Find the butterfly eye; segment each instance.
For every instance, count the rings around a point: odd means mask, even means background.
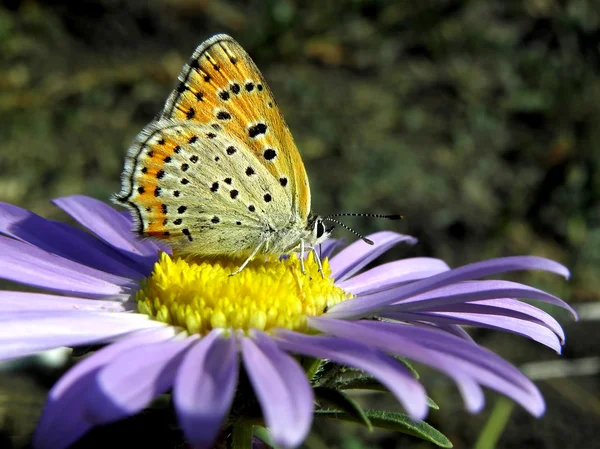
[[[325,228],[322,222],[320,221],[318,221],[316,227],[316,237],[319,238],[323,236],[325,232]]]

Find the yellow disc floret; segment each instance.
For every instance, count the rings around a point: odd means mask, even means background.
[[[143,281],[136,297],[139,312],[147,314],[159,321],[184,328],[190,333],[205,335],[214,328],[231,328],[246,331],[253,328],[268,332],[274,328],[285,328],[298,331],[306,331],[306,317],[321,315],[330,307],[352,296],[334,285],[327,259],[323,260],[324,278],[319,271],[318,265],[312,254],[305,260],[305,274],[301,269],[300,261],[293,255],[288,260],[252,261],[238,274],[230,276],[240,264],[233,259],[200,259],[172,257],[165,253],[161,253],[151,275]]]

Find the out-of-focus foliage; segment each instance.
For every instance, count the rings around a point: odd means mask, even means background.
[[[0,198],[48,217],[65,219],[48,201],[60,195],[87,194],[106,201],[118,188],[124,152],[136,134],[161,109],[180,69],[197,44],[217,31],[231,34],[249,51],[267,78],[288,121],[309,171],[316,212],[402,212],[404,222],[347,221],[362,233],[385,228],[417,236],[421,243],[413,249],[399,248],[393,255],[419,254],[440,257],[455,265],[500,255],[533,254],[556,258],[574,271],[568,287],[552,277],[528,274],[522,280],[547,288],[573,302],[598,302],[600,287],[600,6],[592,0],[458,1],[304,0],[234,1],[188,0],[119,1],[111,0],[67,1],[5,0],[0,7]],[[460,447],[473,442],[486,417],[469,418],[434,395],[442,410],[433,415],[437,426]],[[537,347],[502,336],[489,343],[516,363],[540,356]],[[553,415],[553,393],[550,389],[549,416],[535,425],[527,417],[521,433],[510,434],[515,447],[522,447],[537,427],[545,432],[564,415]],[[566,349],[579,357],[598,352],[599,332],[573,332]],[[572,426],[562,420],[561,440],[552,435],[533,438],[545,447],[569,447],[558,444]],[[576,432],[588,441],[596,426],[588,426]],[[576,405],[570,404],[569,416],[586,416]],[[387,438],[380,447],[398,447]]]

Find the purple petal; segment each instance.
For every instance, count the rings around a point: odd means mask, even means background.
[[[124,216],[104,203],[89,197],[74,195],[53,200],[54,204],[61,208],[83,226],[87,228],[105,242],[118,250],[131,259],[147,267],[151,267],[156,260],[159,248],[152,242],[148,240],[137,240],[132,230],[132,223]]]
[[[121,301],[96,300],[62,296],[24,292],[6,291],[0,291],[0,312],[4,313],[26,311],[55,311],[62,310],[100,312],[124,312],[126,309]]]
[[[184,355],[190,346],[198,341],[197,337],[193,336],[183,339],[166,341],[139,346],[122,353],[99,371],[94,384],[90,389],[86,398],[87,412],[90,420],[96,424],[106,424],[132,415],[139,412],[149,404],[153,399],[169,390],[173,385],[175,376]]]
[[[320,249],[317,249],[322,259],[326,258],[330,258],[335,250],[340,247],[344,245],[344,239],[330,239],[320,244]]]
[[[545,326],[557,335],[564,344],[565,337],[564,332],[559,323],[549,314],[535,306],[510,298],[503,298],[499,299],[495,299],[445,305],[420,310],[423,312],[447,313],[458,314],[481,314],[491,316],[503,316],[526,320],[541,324]]]
[[[305,373],[299,364],[292,358],[280,350],[271,338],[261,332],[255,331],[252,339],[243,337],[241,341],[243,358],[245,367],[258,399],[267,425],[275,442],[280,446],[287,448],[293,448],[298,446],[303,442],[311,427],[314,395]]]
[[[394,310],[403,311],[417,311],[445,305],[474,301],[512,297],[537,300],[558,306],[571,312],[576,319],[577,314],[569,305],[560,299],[543,291],[520,283],[498,280],[483,280],[481,281],[466,281],[443,287],[405,299],[391,306]]]
[[[458,337],[472,343],[476,344],[475,341],[465,329],[458,325],[448,324],[432,323],[415,321],[411,321],[410,325],[423,327],[427,328],[431,328],[445,332]]]
[[[129,279],[109,274],[77,263],[53,254],[48,253],[32,245],[4,237],[0,237],[0,265],[2,269],[0,273],[0,278],[38,287],[52,290],[62,293],[95,298],[118,295],[122,293],[125,286],[133,288],[135,284]]]
[[[355,242],[341,251],[329,261],[333,278],[340,282],[348,278],[389,249],[400,242],[405,242],[409,244],[414,244],[418,241],[411,236],[403,235],[387,231],[383,231],[368,236],[374,243],[374,245],[370,245],[361,240]]]
[[[423,419],[428,411],[425,392],[422,386],[403,365],[375,348],[363,344],[352,339],[323,336],[309,336],[281,329],[277,331],[276,338],[277,344],[283,349],[288,351],[325,359],[331,359],[337,363],[353,366],[370,374],[380,381],[388,390],[394,394],[403,405],[408,414],[414,419]]]
[[[118,342],[104,348],[79,362],[64,375],[60,379],[51,390],[33,438],[33,446],[37,449],[62,449],[71,445],[89,431],[94,426],[84,417],[85,403],[83,399],[93,383],[99,368],[124,351],[142,344],[166,340],[174,336],[174,328],[170,327],[141,331],[129,335]]]
[[[406,357],[429,366],[445,373],[454,379],[457,384],[469,411],[474,412],[480,411],[484,404],[484,398],[482,390],[470,376],[449,359],[440,354],[430,351],[407,338],[384,328],[378,329],[363,326],[362,321],[353,322],[323,318],[309,318],[308,323],[312,328],[328,334],[350,339],[355,339],[358,334],[362,343],[370,345],[389,353]]]
[[[453,324],[468,325],[503,330],[524,336],[545,345],[559,353],[561,352],[561,343],[556,334],[540,323],[527,320],[501,316],[443,312],[388,312],[380,316],[409,323],[413,321],[426,321],[438,324]]]
[[[544,411],[545,407],[543,399],[538,389],[529,379],[513,366],[492,352],[472,343],[440,331],[396,323],[362,320],[361,324],[373,329],[388,330],[398,335],[407,338],[431,351],[434,351],[452,360],[479,383],[495,390],[511,398],[520,404],[534,416],[540,416]]]
[[[545,413],[545,403],[543,397],[535,385],[531,383],[529,388],[524,389],[515,383],[498,375],[485,367],[477,365],[473,362],[464,360],[459,357],[450,355],[449,358],[454,360],[455,363],[464,370],[469,372],[479,383],[504,395],[512,399],[532,415],[539,418]],[[504,361],[506,366],[512,366]]]
[[[372,314],[375,310],[399,301],[406,300],[411,297],[439,288],[447,286],[452,288],[460,282],[476,278],[517,270],[542,270],[562,275],[568,277],[569,273],[565,266],[545,258],[533,256],[517,256],[489,260],[463,266],[413,283],[370,295],[362,296],[340,303],[334,306],[327,312],[327,316],[333,318],[344,318],[359,317],[365,314]],[[552,303],[563,306],[558,298],[553,297]],[[517,296],[519,295],[502,294],[496,297]],[[475,297],[471,300],[491,298],[489,296],[482,298]],[[550,299],[551,295],[547,295],[543,300]]]
[[[207,449],[212,447],[230,408],[236,390],[239,366],[237,352],[236,339],[232,337],[224,337],[222,330],[214,330],[194,345],[186,354],[175,378],[173,395],[179,422],[189,443],[196,449]]]
[[[0,203],[0,233],[21,241],[30,243],[45,251],[58,255],[70,260],[110,273],[135,279],[139,279],[146,274],[141,268],[112,248],[85,232],[81,230],[65,224],[48,220],[26,210],[10,204]]]
[[[19,357],[62,346],[75,346],[102,343],[138,330],[164,326],[166,324],[150,320],[144,315],[124,313],[101,313],[74,311],[24,311],[0,314],[0,360]]]
[[[362,295],[369,294],[389,289],[405,283],[425,278],[450,270],[447,264],[440,259],[428,258],[409,258],[384,264],[367,271],[342,282],[336,283],[337,286],[355,295]]]

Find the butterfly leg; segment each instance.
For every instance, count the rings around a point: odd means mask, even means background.
[[[301,240],[300,243],[300,254],[299,258],[301,267],[301,270],[303,274],[306,274],[304,262],[305,243],[304,240]]]
[[[319,271],[323,279],[325,278],[323,269],[320,255],[317,253],[316,248],[312,247],[311,248],[317,262]]]
[[[314,255],[314,257],[318,265],[319,272],[323,278],[325,277],[322,265],[321,258],[315,247],[310,246],[309,249]]]
[[[264,239],[253,251],[238,269],[229,275],[229,276],[233,276],[241,272],[247,265],[258,253],[261,250],[265,243]]]

